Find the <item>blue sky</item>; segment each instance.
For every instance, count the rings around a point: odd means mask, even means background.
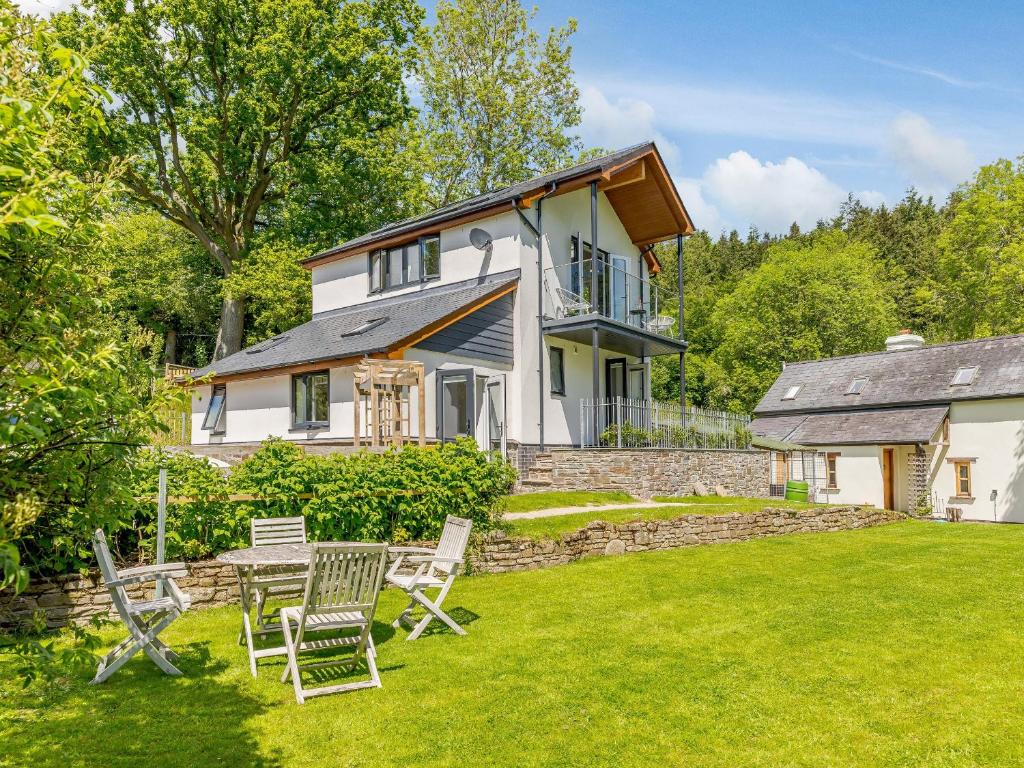
[[[911,184],[929,195],[944,196],[983,163],[1024,153],[1024,3],[865,2],[763,3],[541,0],[538,23],[545,28],[575,16],[580,28],[574,39],[574,62],[586,112],[581,132],[586,143],[613,148],[649,138],[656,138],[698,225],[716,232],[725,227],[784,230],[793,219],[808,227],[819,217],[832,215],[849,191],[870,203],[895,202]]]
[[[971,176],[978,165],[1024,154],[1024,2],[922,2],[918,1],[708,2],[652,0],[538,0],[537,26],[545,28],[575,17],[580,27],[574,38],[574,62],[585,111],[581,134],[587,145],[614,149],[651,138],[657,141],[696,223],[715,234],[727,228],[785,231],[793,220],[808,228],[820,217],[832,216],[850,191],[869,204],[898,202],[909,185],[940,198]],[[18,0],[24,9],[44,14],[69,5],[71,0]],[[420,0],[430,10],[434,0]]]

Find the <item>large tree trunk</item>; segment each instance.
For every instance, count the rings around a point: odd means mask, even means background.
[[[177,331],[173,328],[168,329],[165,337],[164,354],[164,364],[175,364],[177,361],[176,357],[177,345]]]
[[[214,361],[221,359],[240,350],[242,341],[244,324],[245,302],[243,298],[234,298],[226,295],[223,300],[221,318],[213,357]]]

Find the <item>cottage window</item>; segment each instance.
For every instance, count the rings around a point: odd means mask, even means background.
[[[292,381],[293,398],[292,403],[293,427],[298,428],[320,428],[329,426],[329,375],[327,371],[316,372],[294,375]]]
[[[211,399],[204,420],[202,430],[211,430],[214,434],[223,433],[224,427],[226,408],[226,384],[213,385]]]
[[[956,498],[973,498],[972,490],[971,463],[967,461],[955,461],[954,465],[956,489]]]
[[[549,351],[550,371],[550,390],[552,394],[564,396],[566,392],[565,387],[564,364],[564,350],[557,347],[550,347]]]
[[[838,490],[838,475],[837,468],[839,453],[826,453],[826,487],[830,490]]]
[[[413,241],[384,250],[377,250],[370,253],[368,265],[370,292],[375,293],[390,288],[397,288],[439,277],[440,257],[440,239],[438,234],[419,238]]]

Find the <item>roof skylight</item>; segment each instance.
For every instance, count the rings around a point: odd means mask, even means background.
[[[795,385],[788,388],[785,393],[781,399],[784,400],[795,400],[798,394],[802,388],[802,385]]]
[[[246,354],[258,354],[266,351],[281,344],[289,338],[287,335],[282,335],[273,338],[263,343],[246,350]]]
[[[858,377],[852,381],[846,393],[848,395],[860,395],[869,380],[865,377]]]
[[[951,386],[966,386],[972,384],[975,378],[978,369],[975,365],[974,367],[962,367],[958,368],[951,382]]]
[[[366,321],[355,327],[340,334],[343,337],[349,337],[363,334],[372,329],[377,327],[387,321],[388,317],[385,316],[371,319]]]

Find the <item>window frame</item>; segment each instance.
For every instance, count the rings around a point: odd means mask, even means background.
[[[328,429],[330,425],[330,411],[331,395],[330,372],[328,368],[312,371],[294,374],[290,377],[291,423],[291,428],[295,430]],[[327,411],[325,420],[299,420],[296,408],[296,381],[303,381],[307,403],[313,403],[310,394],[310,383],[315,376],[322,376],[326,377],[327,391]]]
[[[208,431],[214,435],[221,435],[225,433],[226,429],[227,395],[226,388],[226,384],[212,384],[210,400],[202,425],[202,431]],[[211,412],[219,390],[222,397],[217,417],[213,424],[210,424],[210,420]]]
[[[367,270],[370,295],[378,294],[440,279],[441,238],[440,233],[421,236],[386,248],[374,249],[368,252]],[[436,272],[426,272],[426,246],[428,242],[437,240],[437,259]],[[392,260],[391,256],[394,251],[401,251],[401,259],[395,259],[398,263],[394,265],[398,271],[397,282],[393,282],[394,277],[391,273]],[[410,277],[412,262],[409,254],[415,254],[416,262],[416,277]]]
[[[781,398],[784,401],[791,401],[796,399],[803,387],[801,383],[800,385],[793,385],[788,387]]]
[[[972,461],[962,460],[953,461],[954,473],[954,498],[959,499],[973,499],[973,481],[971,465]],[[961,481],[965,480],[967,485],[966,492],[962,492]],[[962,479],[960,471],[962,467],[966,469],[966,477]]]
[[[867,377],[860,376],[854,378],[851,382],[845,394],[848,395],[861,395],[869,382],[869,378]]]
[[[962,387],[971,386],[974,382],[977,376],[978,370],[978,366],[959,366],[955,372],[950,384],[951,387]],[[970,372],[970,378],[966,381],[957,381],[962,372]]]
[[[553,346],[549,346],[549,366],[550,394],[563,397],[566,395],[565,376],[565,352],[564,348]],[[556,356],[559,362],[560,382],[560,386],[556,387],[554,372],[555,371],[554,362]]]
[[[825,455],[826,481],[826,490],[833,491],[839,490],[838,477],[838,458],[842,455],[838,452],[827,452]]]

